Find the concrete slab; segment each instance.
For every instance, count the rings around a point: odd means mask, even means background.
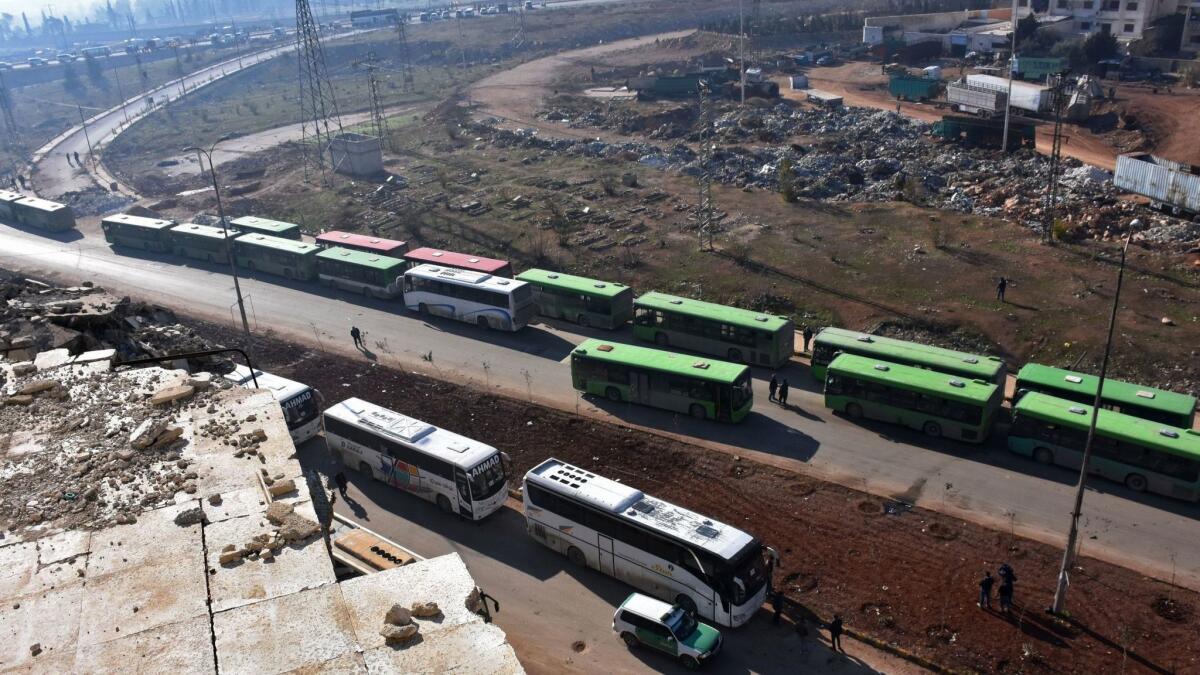
[[[115,571],[141,566],[160,560],[173,560],[178,565],[194,565],[198,569],[203,569],[201,532],[199,525],[180,527],[173,522],[175,516],[180,512],[196,505],[193,499],[185,504],[178,504],[142,513],[135,524],[117,526],[93,533],[86,571],[89,580]]]
[[[38,556],[38,562],[42,566],[86,554],[90,551],[90,545],[92,532],[85,530],[77,530],[75,531],[66,531],[37,540]]]
[[[70,362],[71,356],[69,350],[64,348],[45,351],[38,353],[34,359],[34,364],[38,371],[45,371],[60,367]]]
[[[339,584],[330,585],[240,607],[215,614],[214,621],[218,659],[222,674],[239,675],[260,675],[300,670],[318,670],[321,664],[350,655],[356,648],[349,614],[344,605]]]
[[[301,546],[286,546],[275,555],[273,561],[246,559],[230,565],[220,565],[219,560],[222,550],[228,543],[240,547],[253,539],[255,535],[273,532],[275,528],[264,517],[248,516],[210,524],[205,530],[205,537],[208,547],[208,568],[216,572],[209,575],[209,591],[212,603],[212,611],[219,612],[249,604],[267,600],[336,582],[334,570],[322,539],[318,537]],[[302,506],[297,512],[312,520],[316,519],[311,507]]]
[[[139,673],[169,673],[173,675],[209,675],[216,671],[209,619],[206,615],[176,623],[168,624],[102,643],[81,648],[76,652],[73,667],[74,672],[95,675],[125,675],[131,671]]]
[[[516,675],[525,671],[506,640],[504,632],[493,624],[479,622],[457,625],[441,631],[434,637],[424,637],[407,647],[383,646],[367,650],[363,655],[368,671],[373,674],[406,673],[444,673],[490,675]]]
[[[82,647],[136,634],[143,631],[201,616],[207,616],[205,569],[198,545],[194,548],[176,550],[154,562],[95,577],[88,574],[87,592],[83,601],[78,643]]]
[[[38,554],[36,542],[24,542],[11,544],[0,548],[0,600],[4,601],[24,595],[30,591],[38,564]]]
[[[71,655],[79,631],[82,599],[84,594],[83,583],[77,583],[70,586],[5,601],[4,610],[0,612],[0,670],[5,670],[61,654]],[[39,644],[43,653],[33,657],[30,649],[33,644]]]

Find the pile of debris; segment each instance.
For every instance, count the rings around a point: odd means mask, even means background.
[[[117,192],[111,192],[95,186],[81,191],[72,191],[63,194],[59,201],[70,206],[76,217],[93,216],[103,216],[118,212],[136,201],[133,197]]]

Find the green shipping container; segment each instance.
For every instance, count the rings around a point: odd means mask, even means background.
[[[908,75],[893,75],[889,80],[889,93],[898,99],[912,101],[923,101],[935,98],[938,94],[940,81]]]

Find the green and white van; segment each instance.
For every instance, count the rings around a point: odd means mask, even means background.
[[[689,669],[695,669],[717,654],[722,644],[722,634],[715,628],[699,621],[682,608],[638,593],[631,593],[613,615],[613,629],[630,648],[647,645],[673,656]]]

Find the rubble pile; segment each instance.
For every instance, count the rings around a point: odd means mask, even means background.
[[[76,217],[87,216],[103,216],[121,211],[125,207],[135,202],[135,198],[116,192],[112,192],[96,187],[80,191],[71,191],[64,194],[60,201],[70,206]]]
[[[558,107],[543,115],[574,128],[586,126],[617,130],[653,128],[650,139],[681,139],[668,147],[639,141],[615,142],[539,137],[534,130],[504,130],[482,123],[496,145],[540,150],[525,162],[542,160],[548,152],[608,158],[630,158],[647,167],[697,176],[707,169],[717,182],[745,187],[779,190],[779,168],[784,161],[791,165],[793,190],[801,198],[829,201],[905,201],[965,213],[997,217],[1041,229],[1051,172],[1048,158],[1027,149],[1006,156],[990,149],[966,147],[937,140],[931,133],[931,125],[885,111],[848,107],[838,108],[808,107],[782,102],[770,108],[738,108],[722,102],[712,128],[718,145],[707,168],[689,144],[698,141],[694,119],[674,129],[644,125],[645,116],[619,106],[593,106],[575,114]],[[1143,220],[1145,230],[1134,235],[1134,240],[1157,245],[1179,245],[1200,240],[1200,225],[1164,215],[1121,197],[1108,172],[1066,158],[1059,185],[1057,234],[1062,237],[1105,239],[1120,236],[1135,217]],[[687,117],[676,111],[671,114],[682,121]]]

